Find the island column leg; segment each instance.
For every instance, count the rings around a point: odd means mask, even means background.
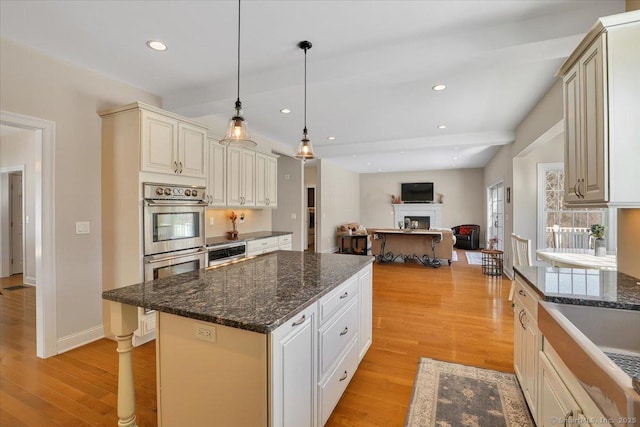
[[[119,427],[136,427],[135,404],[135,393],[132,362],[132,351],[133,347],[132,342],[133,333],[137,328],[138,319],[137,314],[137,307],[111,301],[111,329],[118,343],[117,351],[119,356],[118,375],[117,410]]]

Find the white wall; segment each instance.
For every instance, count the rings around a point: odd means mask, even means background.
[[[70,336],[81,342],[83,332],[102,328],[101,237],[101,121],[96,111],[136,101],[160,106],[160,99],[153,95],[82,68],[49,57],[35,50],[21,46],[6,39],[0,39],[0,109],[52,121],[56,123],[55,168],[55,225],[57,333],[58,341]],[[75,235],[75,221],[90,221],[91,233],[87,235]]]
[[[316,188],[316,199],[317,203],[316,210],[316,239],[316,252],[333,252],[337,250],[336,230],[339,225],[351,222],[360,222],[360,191],[359,174],[345,169],[325,159],[320,159],[318,163],[319,177],[319,184]]]
[[[391,201],[391,194],[400,195],[402,182],[434,182],[434,200],[438,194],[443,194],[442,215],[442,227],[451,227],[463,224],[476,224],[481,225],[481,246],[484,239],[484,203],[483,170],[478,168],[406,172],[360,174],[360,222],[366,227],[396,228]]]
[[[23,131],[4,136],[0,140],[0,168],[6,168],[24,165],[24,172],[23,176],[25,191],[23,195],[25,208],[22,216],[30,219],[24,223],[25,234],[24,235],[24,242],[25,246],[24,250],[25,256],[23,268],[23,279],[25,283],[31,284],[35,284],[35,182],[34,178],[35,158],[35,134],[31,131]]]
[[[303,170],[304,167],[302,161],[286,156],[279,156],[278,161],[278,207],[272,211],[272,229],[276,231],[293,231],[292,250],[297,251],[303,250],[305,214],[304,201]]]

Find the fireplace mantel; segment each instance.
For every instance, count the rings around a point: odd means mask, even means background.
[[[442,204],[428,203],[420,203],[406,204],[400,203],[402,204],[392,204],[394,212],[394,228],[397,227],[399,221],[404,221],[404,216],[426,216],[430,217],[430,228],[441,228],[441,210]]]

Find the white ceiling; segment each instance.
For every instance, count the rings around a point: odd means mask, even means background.
[[[316,154],[358,172],[414,170],[483,167],[501,146],[513,142],[515,128],[553,83],[555,72],[598,17],[623,12],[624,0],[396,1],[297,1],[245,0],[242,4],[241,91],[244,115],[252,132],[297,148],[303,129],[304,52],[296,47],[300,40],[311,40],[313,47],[308,53],[308,129]],[[161,96],[166,109],[213,124],[230,119],[236,95],[237,2],[233,1],[0,1],[0,35]],[[161,53],[150,50],[144,43],[152,39],[167,43],[168,50]],[[430,88],[439,82],[449,86],[439,93]],[[284,116],[279,109],[290,108],[292,113]]]

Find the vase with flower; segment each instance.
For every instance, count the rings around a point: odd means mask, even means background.
[[[497,237],[493,237],[489,239],[488,244],[489,247],[487,248],[490,250],[495,250],[497,249],[497,245],[499,241],[499,238]]]
[[[233,230],[227,232],[229,236],[228,238],[231,240],[238,240],[237,222],[236,222],[238,217],[234,210],[233,210],[229,216],[229,218],[232,223]]]
[[[595,256],[606,256],[606,240],[605,242],[606,227],[605,225],[597,224],[593,224],[590,228],[590,234],[595,238],[594,243],[594,248]]]

